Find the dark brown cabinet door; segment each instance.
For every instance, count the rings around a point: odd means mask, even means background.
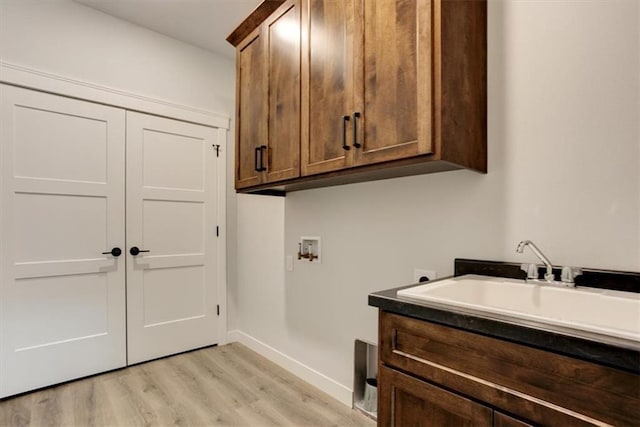
[[[516,419],[504,414],[494,410],[494,414],[493,427],[533,427],[533,425]]]
[[[355,62],[356,83],[355,98],[355,110],[361,116],[352,124],[357,127],[357,140],[355,145],[361,145],[356,151],[358,165],[376,163],[432,153],[433,149],[432,136],[432,58],[433,54],[432,43],[433,2],[426,0],[364,0],[358,12],[362,15],[355,22],[361,36],[357,38]]]
[[[303,5],[305,9],[302,29],[304,36],[303,51],[307,53],[303,59],[303,118],[302,159],[302,174],[306,175],[343,169],[352,162],[352,138],[351,115],[353,111],[353,72],[354,44],[353,23],[356,4],[355,0],[305,0]]]
[[[260,167],[257,163],[259,153],[255,151],[266,139],[267,112],[265,103],[266,95],[264,41],[258,28],[237,47],[237,87],[236,154],[236,168],[235,173],[236,189],[258,185],[261,181]]]
[[[417,427],[438,426],[491,426],[493,411],[489,408],[458,395],[386,367],[381,366],[379,370],[378,393],[378,426],[413,426]]]
[[[237,48],[236,188],[240,189],[300,176],[300,7],[299,0],[291,0],[286,2],[271,15],[264,23],[241,42]]]
[[[395,160],[432,152],[432,6],[429,0],[306,0],[305,5],[308,9],[303,29],[308,41],[302,50],[309,53],[303,60],[303,110],[302,175],[339,170],[343,168]]]
[[[271,182],[298,177],[300,173],[300,48],[300,0],[292,0],[284,3],[263,25],[265,36],[265,44],[264,48],[267,53],[268,111],[268,123],[266,147],[263,153],[266,168],[264,182]],[[254,102],[261,102],[258,97]]]

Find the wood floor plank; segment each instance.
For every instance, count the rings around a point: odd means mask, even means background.
[[[240,344],[236,343],[224,346],[208,348],[178,355],[87,378],[0,401],[0,427],[66,426],[70,427],[240,426],[260,427],[279,426],[312,427],[335,426],[375,426],[374,421],[351,409]]]
[[[17,399],[13,399],[6,402],[6,407],[0,407],[0,426],[10,426],[21,427],[30,425],[31,419],[31,415],[32,395],[27,395]],[[0,405],[4,405],[1,401]]]

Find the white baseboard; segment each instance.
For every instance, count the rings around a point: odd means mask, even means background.
[[[227,337],[229,342],[239,342],[262,356],[273,362],[297,376],[303,380],[311,384],[347,406],[352,407],[352,390],[308,366],[296,360],[274,348],[239,330],[228,331]]]

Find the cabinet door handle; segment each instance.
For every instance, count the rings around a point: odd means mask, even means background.
[[[358,130],[357,128],[358,120],[361,116],[361,112],[354,112],[353,115],[353,147],[358,148],[362,147],[361,146],[361,145],[358,141]]]
[[[265,145],[261,145],[259,148],[260,154],[259,171],[266,171],[267,169],[264,165],[264,153],[267,149],[267,146]]]
[[[345,114],[342,118],[343,124],[343,141],[342,148],[346,151],[350,150],[349,144],[348,146],[347,144],[347,124],[350,119],[350,116],[346,115]]]
[[[261,155],[261,147],[255,147],[254,160],[254,170],[258,172],[262,171],[261,170],[260,164],[259,162],[259,158]]]

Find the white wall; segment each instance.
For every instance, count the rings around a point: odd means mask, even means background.
[[[235,117],[235,63],[225,58],[116,18],[69,0],[0,0],[0,61],[29,68],[51,74],[176,104],[222,114],[230,118]],[[233,188],[233,125],[227,149],[227,176],[228,262],[228,281],[235,283],[236,197]],[[236,300],[230,294],[230,303]],[[233,311],[232,303],[228,310]]]
[[[490,1],[489,6],[489,174],[459,171],[290,193],[284,202],[284,251],[281,245],[282,219],[279,201],[253,201],[251,211],[239,217],[240,224],[270,225],[269,237],[258,241],[250,235],[240,235],[238,266],[243,272],[239,282],[238,323],[243,332],[345,386],[351,388],[354,338],[376,341],[376,310],[367,306],[367,293],[410,283],[414,267],[434,269],[442,276],[452,274],[455,257],[531,262],[537,261],[533,254],[515,254],[516,244],[523,239],[533,239],[555,264],[640,271],[640,41],[640,2],[624,0],[599,1]],[[322,236],[322,265],[297,264],[293,273],[284,273],[284,254],[295,254],[299,235]],[[262,254],[268,254],[269,263],[255,260]],[[260,245],[259,251],[249,245],[249,239]]]
[[[233,62],[213,54],[68,0],[0,0],[0,58],[4,61],[82,81],[89,82],[187,106],[196,107],[233,116],[235,70]]]

